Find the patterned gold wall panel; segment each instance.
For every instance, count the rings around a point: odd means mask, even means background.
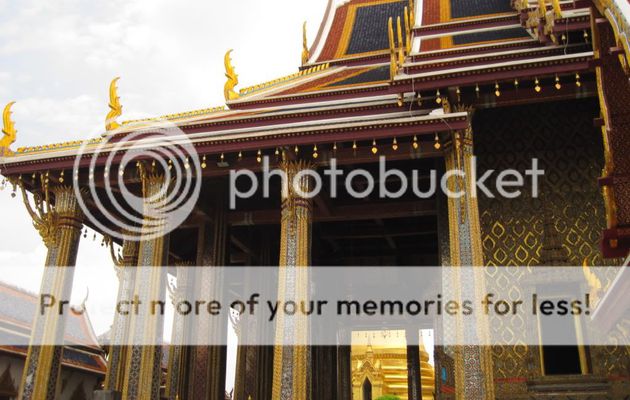
[[[531,167],[531,158],[537,158],[546,175],[541,179],[540,198],[532,198],[530,188],[525,189],[523,196],[515,199],[496,198],[492,199],[480,194],[479,203],[485,263],[498,268],[489,275],[502,274],[498,267],[507,265],[530,266],[540,265],[544,234],[544,213],[552,214],[558,237],[567,254],[567,263],[580,266],[586,257],[591,265],[604,265],[599,250],[600,235],[605,226],[604,206],[597,182],[603,166],[603,149],[600,135],[593,125],[593,118],[599,114],[597,102],[589,100],[576,100],[571,102],[551,103],[478,111],[474,117],[475,151],[478,158],[478,175],[491,168],[500,171],[510,168],[523,171]],[[512,346],[493,348],[497,398],[526,392],[525,379],[540,375],[538,350],[523,345],[524,340],[518,333],[506,328],[504,336]],[[617,349],[609,349],[608,358],[598,356],[603,349],[594,349],[592,359],[602,364],[607,359],[611,360],[622,353]],[[520,291],[516,288],[510,295],[516,299],[520,297]],[[607,369],[601,365],[593,369]],[[604,277],[604,283],[613,277]],[[517,325],[523,321],[511,321]]]

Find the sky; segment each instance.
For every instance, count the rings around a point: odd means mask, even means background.
[[[121,120],[149,117],[224,105],[223,91],[224,79],[223,56],[227,50],[234,49],[232,57],[242,88],[296,72],[301,59],[303,22],[307,20],[309,43],[314,40],[327,4],[327,0],[186,0],[119,0],[97,1],[65,0],[0,0],[0,106],[14,100],[13,115],[18,134],[13,148],[82,139],[102,132],[108,108],[108,86],[113,77],[120,76],[119,89],[123,111]],[[0,266],[4,269],[0,279],[35,293],[39,290],[46,250],[19,197],[12,198],[8,188],[0,192]],[[118,283],[108,252],[100,246],[101,236],[93,242],[93,232],[89,232],[88,237],[81,242],[74,279],[73,300],[78,304],[89,290],[87,310],[97,335],[109,330],[112,316],[108,313],[115,301]]]
[[[243,87],[280,77],[297,71],[301,57],[302,23],[307,20],[310,41],[314,40],[326,7],[327,0],[264,0],[219,1],[117,0],[88,2],[76,0],[42,1],[36,0],[0,1],[0,106],[14,100],[13,117],[19,134],[13,148],[79,139],[102,131],[108,108],[108,86],[112,78],[120,75],[119,92],[123,106],[123,120],[154,116],[223,105],[224,66],[222,57],[228,49],[234,49],[232,58]],[[13,284],[37,292],[46,251],[19,198],[11,198],[9,189],[0,192],[3,227],[0,238],[0,266],[22,266],[21,272],[4,277]],[[108,297],[115,292],[116,277],[108,254],[100,245],[100,236],[94,241],[92,232],[81,243],[75,280],[75,298],[82,299],[90,286],[90,300],[101,295]],[[98,315],[99,310],[89,308],[97,335],[109,329],[109,323]]]

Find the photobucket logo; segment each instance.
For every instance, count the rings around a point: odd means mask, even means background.
[[[531,187],[531,198],[539,197],[539,180],[544,174],[544,170],[539,167],[538,159],[533,158],[529,169],[522,171],[507,169],[502,171],[488,170],[478,177],[477,172],[477,157],[472,157],[467,168],[446,170],[439,179],[436,169],[429,170],[429,186],[420,188],[419,183],[427,172],[413,169],[408,173],[396,168],[387,168],[385,155],[379,157],[377,175],[365,169],[354,169],[347,173],[338,168],[337,160],[333,157],[326,167],[318,170],[304,169],[295,174],[289,183],[286,171],[278,168],[270,169],[269,159],[266,155],[262,161],[262,169],[260,174],[256,174],[251,169],[230,170],[230,209],[236,209],[236,200],[256,197],[262,185],[262,197],[267,198],[277,193],[270,193],[271,179],[279,178],[285,191],[290,184],[296,194],[305,198],[314,198],[322,192],[325,179],[329,182],[327,195],[334,199],[339,196],[339,184],[341,179],[346,194],[357,199],[372,198],[376,193],[380,199],[399,199],[411,192],[419,199],[432,198],[440,189],[449,198],[460,198],[468,194],[472,197],[477,197],[479,192],[490,198],[502,197],[511,199],[522,196],[525,189]],[[309,187],[309,191],[305,192],[301,183],[305,177],[309,177],[312,183]],[[397,182],[397,187],[393,189],[387,185],[388,180]],[[466,170],[471,171],[468,177]],[[361,185],[356,184],[360,179]]]
[[[151,240],[169,233],[182,224],[191,213],[198,200],[201,187],[201,168],[197,152],[185,134],[177,127],[168,121],[158,121],[150,130],[140,129],[122,136],[110,131],[101,141],[85,141],[75,159],[73,174],[73,187],[79,204],[85,216],[97,230],[108,236],[130,241]],[[87,171],[87,185],[84,179]]]

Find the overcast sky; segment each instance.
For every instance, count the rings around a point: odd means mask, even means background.
[[[0,106],[15,100],[13,117],[19,134],[13,148],[79,139],[103,130],[108,107],[108,86],[112,78],[120,75],[119,87],[124,119],[161,115],[223,105],[224,66],[222,57],[229,48],[235,49],[232,56],[242,88],[296,72],[301,59],[302,23],[308,20],[309,40],[313,41],[326,8],[327,0],[185,0],[118,0],[96,1],[64,0],[0,0]],[[0,263],[4,268],[1,279],[34,292],[38,292],[46,251],[19,198],[11,198],[9,189],[0,192]],[[117,281],[109,256],[100,246],[100,236],[94,243],[91,232],[81,243],[76,271],[73,298],[80,302],[89,286],[88,311],[97,334],[107,331],[111,323],[110,307],[115,301]]]

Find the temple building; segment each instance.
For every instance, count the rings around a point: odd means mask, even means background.
[[[94,333],[87,312],[81,315],[75,315],[70,319],[65,336],[66,345],[63,350],[63,358],[61,362],[60,373],[61,384],[55,398],[63,400],[84,400],[91,399],[93,391],[99,388],[104,378],[107,365],[104,353]],[[31,336],[32,326],[39,299],[36,295],[15,287],[0,283],[0,329],[3,343],[10,343],[9,334],[27,338]],[[27,355],[27,349],[19,346],[11,346],[2,344],[0,348],[0,400],[11,400],[18,399],[19,386]]]
[[[330,0],[313,44],[305,41],[295,74],[241,89],[231,51],[225,54],[225,105],[137,121],[125,121],[115,79],[110,86],[110,100],[103,135],[92,140],[14,148],[19,139],[9,103],[4,110],[0,168],[7,184],[24,204],[49,251],[45,266],[73,266],[85,226],[112,238],[113,260],[120,277],[119,294],[161,295],[167,285],[167,270],[176,274],[178,283],[202,294],[223,288],[211,275],[186,276],[177,266],[278,266],[278,296],[307,293],[300,267],[313,266],[449,266],[627,265],[630,240],[630,6],[626,0]],[[612,316],[598,315],[619,332],[619,345],[602,347],[575,346],[564,353],[548,346],[524,346],[516,331],[509,345],[422,348],[409,339],[422,330],[433,330],[436,339],[445,334],[430,320],[420,320],[412,330],[397,325],[361,326],[361,331],[402,331],[400,341],[390,346],[351,347],[352,331],[341,325],[336,328],[337,346],[238,346],[234,395],[235,400],[375,400],[383,394],[406,399],[626,399],[630,391],[630,353],[627,309]],[[270,195],[237,200],[235,209],[228,206],[228,171],[245,168],[259,174],[266,156],[305,189],[312,183],[299,172],[328,165],[333,158],[345,173],[361,169],[376,172],[381,155],[393,167],[427,186],[430,171],[467,167],[476,156],[478,171],[528,168],[535,157],[546,172],[541,179],[540,197],[447,196],[382,198],[372,195],[357,198],[326,183],[314,199],[272,182]],[[161,346],[113,346],[108,350],[107,371],[98,399],[225,399],[226,347],[170,345],[166,375],[163,383]],[[119,176],[149,207],[170,168],[189,170],[194,158],[162,164],[147,156],[125,164],[126,148],[165,128],[178,131],[173,142],[148,142],[156,149],[186,140],[196,153],[203,185],[189,216],[169,234],[131,236],[112,220],[122,215],[110,193],[118,194]],[[30,346],[20,381],[20,399],[52,400],[61,386],[68,346]],[[179,323],[169,327],[151,320],[133,319],[126,324],[115,319],[111,335],[131,334],[142,343],[156,343],[166,328],[177,338]],[[68,299],[73,276],[71,268],[46,268],[41,289]],[[65,335],[53,319],[35,320],[34,339],[49,341]],[[323,334],[318,326],[279,324],[280,335],[305,336]],[[589,281],[622,296],[626,292],[614,276],[588,276]],[[258,335],[255,320],[241,320],[240,335]],[[476,275],[472,281],[460,282],[463,291],[474,291],[484,280]],[[80,204],[73,185],[99,199]],[[225,326],[199,326],[197,334],[226,332]],[[454,182],[450,189],[469,188],[470,173]],[[170,266],[145,272],[136,274],[137,266]],[[155,220],[148,216],[134,225],[153,227]],[[589,333],[577,324],[571,334],[581,338]],[[615,300],[612,293],[601,304]]]
[[[384,395],[396,396],[400,399],[408,399],[408,388],[407,359],[405,337],[405,331],[398,331],[394,332],[385,330],[376,332],[353,332],[353,337],[358,338],[362,336],[368,339],[368,345],[353,345],[351,350],[352,370],[352,394],[354,399],[377,399]],[[422,390],[421,400],[431,400],[435,398],[435,382],[434,367],[429,362],[430,356],[422,342],[419,346],[420,358],[420,370]],[[370,338],[378,336],[386,343],[378,345],[372,345]]]

